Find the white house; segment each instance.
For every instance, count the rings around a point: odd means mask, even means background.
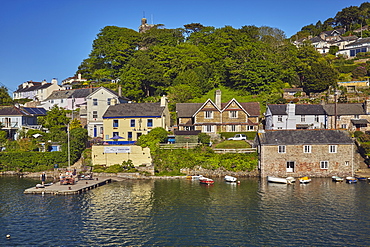
[[[267,105],[265,116],[266,123],[265,124],[265,130],[281,130],[304,129],[326,129],[326,114],[324,109],[322,105],[315,105],[295,104],[289,103],[291,104],[273,104]]]
[[[18,88],[13,94],[13,99],[31,99],[37,101],[42,101],[46,99],[52,92],[56,90],[60,90],[61,88],[58,84],[58,82],[55,78],[51,80],[51,83],[47,83],[47,81],[45,80],[41,82],[37,82],[29,81],[25,82],[18,86]]]

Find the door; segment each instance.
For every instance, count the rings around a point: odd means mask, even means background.
[[[97,127],[98,126],[94,125],[94,131],[93,129],[94,132],[93,137],[97,137]]]
[[[293,161],[288,161],[287,164],[287,168],[286,172],[294,172],[294,170],[295,162]]]

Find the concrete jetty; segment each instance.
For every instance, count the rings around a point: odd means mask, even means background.
[[[94,178],[96,179],[86,180],[78,180],[75,184],[71,185],[62,185],[58,182],[41,188],[36,186],[29,188],[24,191],[25,194],[45,194],[64,195],[79,194],[98,187],[112,182],[112,178]]]

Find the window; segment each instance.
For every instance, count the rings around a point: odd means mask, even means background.
[[[309,145],[304,145],[303,150],[304,153],[311,153],[311,146]]]
[[[205,118],[208,119],[212,119],[213,117],[213,111],[205,111]]]
[[[320,169],[328,169],[328,166],[329,162],[327,161],[320,161]]]
[[[128,132],[127,136],[128,138],[128,140],[132,140],[132,132]]]
[[[118,127],[118,120],[113,120],[113,127],[116,128]]]
[[[236,126],[234,125],[230,125],[230,131],[232,132],[236,132]]]
[[[61,103],[65,102],[63,101],[65,100],[61,99]]]
[[[211,125],[204,125],[203,128],[204,132],[212,132],[213,130],[213,126]]]
[[[282,122],[282,115],[278,115],[278,119],[277,120],[278,122]]]
[[[100,134],[103,134],[103,127],[100,127]]]
[[[105,138],[107,141],[109,139],[109,135],[106,135]]]
[[[249,131],[253,131],[254,130],[254,126],[247,126],[247,130]]]
[[[345,161],[345,166],[349,166],[349,161]]]
[[[135,119],[131,119],[130,123],[130,127],[135,127]]]
[[[107,105],[111,105],[111,98],[108,98],[107,101]]]
[[[359,119],[359,115],[354,115],[354,119]]]
[[[306,118],[305,120],[305,115],[301,115],[301,122],[305,122]]]
[[[97,99],[93,99],[93,105],[96,106],[98,105],[98,100]]]
[[[93,118],[98,118],[98,116],[97,111],[93,111]]]
[[[277,127],[278,130],[284,129],[281,127]]]
[[[281,145],[279,146],[278,147],[278,153],[286,153],[286,146]]]
[[[337,153],[337,145],[329,145],[329,153]]]
[[[50,103],[53,104],[54,102],[54,100],[51,100]]]
[[[147,127],[153,127],[153,119],[148,119],[147,122]]]
[[[347,124],[341,124],[341,128],[344,129],[348,128],[347,127]]]
[[[119,136],[119,133],[117,132],[113,132],[113,136],[111,137]]]
[[[319,116],[317,115],[316,114],[314,120],[315,118],[315,122],[319,122]]]
[[[238,117],[237,112],[238,111],[230,111],[229,113],[229,117],[232,118],[237,118]]]
[[[337,120],[340,120],[341,116],[338,115],[337,118]]]

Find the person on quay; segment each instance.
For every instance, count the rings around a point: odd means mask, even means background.
[[[45,184],[46,176],[45,172],[44,172],[40,175],[42,184],[43,186]]]

